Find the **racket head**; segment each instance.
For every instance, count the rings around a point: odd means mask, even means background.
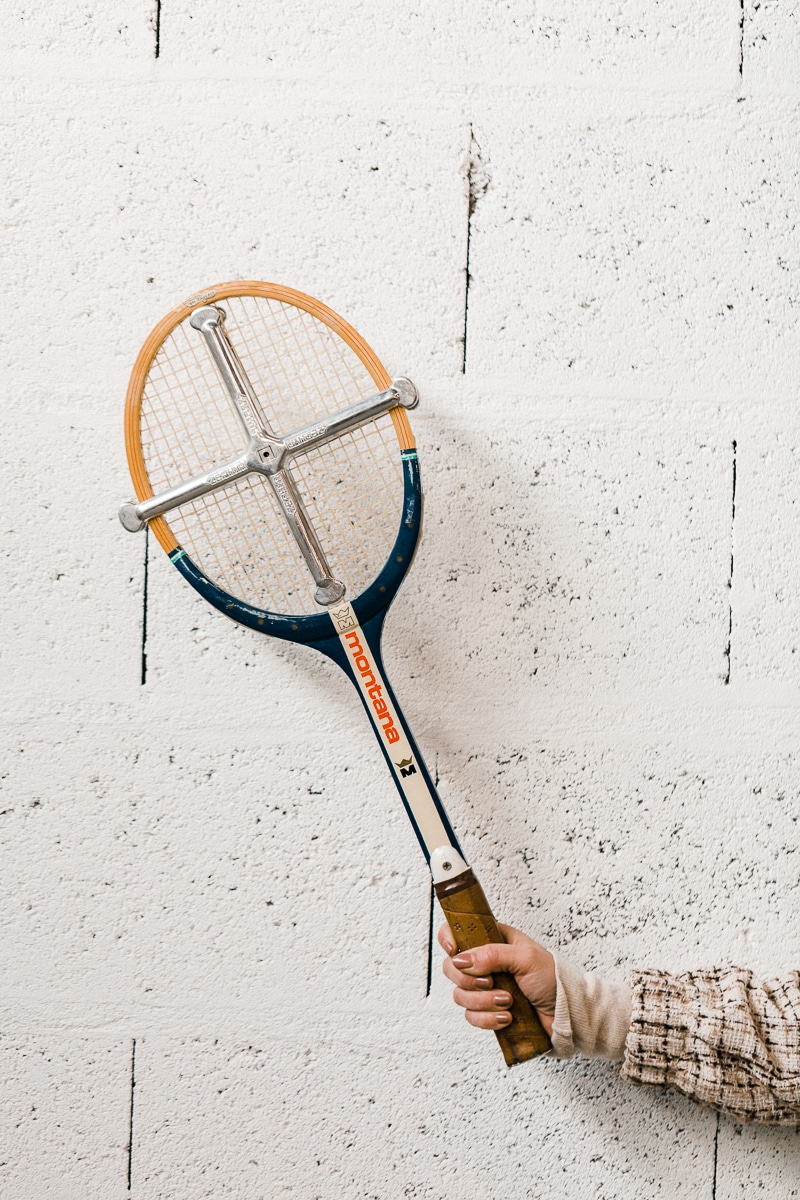
[[[143,501],[221,464],[243,450],[246,437],[206,346],[188,321],[196,309],[213,304],[225,312],[225,327],[274,432],[281,436],[392,386],[390,376],[372,349],[346,321],[321,302],[301,292],[273,283],[234,280],[195,292],[163,318],[146,339],[132,371],[125,406],[126,452],[137,500]],[[388,607],[410,564],[421,527],[421,491],[412,434],[406,409],[399,406],[319,448],[295,453],[289,467],[319,539],[347,588],[347,600],[372,614]],[[187,580],[212,604],[241,623],[278,636],[307,641],[331,629],[327,614],[313,598],[313,582],[266,478],[253,474],[149,521],[156,539]]]

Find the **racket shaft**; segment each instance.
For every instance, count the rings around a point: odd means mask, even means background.
[[[390,685],[384,675],[380,652],[380,626],[375,630],[360,625],[352,605],[345,602],[329,610],[350,675],[360,695],[428,862],[442,858],[435,853],[446,846],[463,856],[446,812]],[[435,889],[459,950],[467,950],[481,945],[505,942],[481,887],[472,870],[467,867],[453,878],[435,884]],[[494,976],[496,986],[510,993],[512,1022],[508,1028],[496,1033],[507,1065],[511,1066],[548,1052],[550,1041],[533,1008],[510,974],[500,973]]]
[[[451,845],[461,856],[461,851],[443,806],[384,672],[380,649],[380,627],[361,626],[353,606],[344,600],[340,605],[332,605],[328,611],[338,635],[336,658],[356,686],[427,861],[438,848]]]

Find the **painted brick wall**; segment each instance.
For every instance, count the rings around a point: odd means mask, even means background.
[[[387,662],[455,823],[499,911],[578,963],[620,978],[633,964],[680,968],[731,960],[768,972],[798,965],[800,419],[798,415],[800,8],[786,0],[584,0],[331,3],[186,0],[20,3],[5,4],[2,367],[5,591],[2,805],[0,1192],[4,1200],[347,1199],[484,1196],[619,1200],[800,1196],[800,1161],[794,1132],[734,1127],[674,1096],[622,1087],[608,1063],[538,1063],[506,1073],[493,1042],[463,1025],[433,958],[429,984],[429,887],[423,863],[348,683],[328,664],[232,627],[183,586],[154,545],[145,571],[145,542],[120,530],[115,507],[129,492],[120,421],[127,376],[144,334],[182,295],[221,278],[270,278],[312,292],[349,317],[395,373],[409,372],[424,396],[415,420],[427,498],[424,546],[387,627]]]

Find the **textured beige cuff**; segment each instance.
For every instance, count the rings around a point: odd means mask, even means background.
[[[568,1058],[576,1054],[620,1061],[624,1058],[626,1038],[630,1027],[632,1007],[632,991],[626,983],[610,984],[593,974],[582,971],[555,957],[557,995],[552,1034],[553,1056],[557,1058]]]

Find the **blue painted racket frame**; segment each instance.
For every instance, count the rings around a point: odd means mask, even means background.
[[[374,582],[351,603],[358,619],[360,628],[383,678],[405,734],[413,750],[416,762],[450,840],[449,844],[464,856],[426,765],[386,675],[381,648],[384,621],[389,608],[411,565],[421,535],[423,508],[423,493],[416,449],[402,451],[404,494],[402,516],[398,534],[389,558]],[[211,605],[236,622],[260,633],[312,647],[336,663],[350,679],[369,715],[367,704],[329,614],[325,612],[308,615],[284,616],[251,606],[230,595],[210,581],[179,545],[168,557],[188,583]],[[383,742],[378,740],[426,860],[429,864],[429,853],[416,821],[397,780],[389,753]]]

